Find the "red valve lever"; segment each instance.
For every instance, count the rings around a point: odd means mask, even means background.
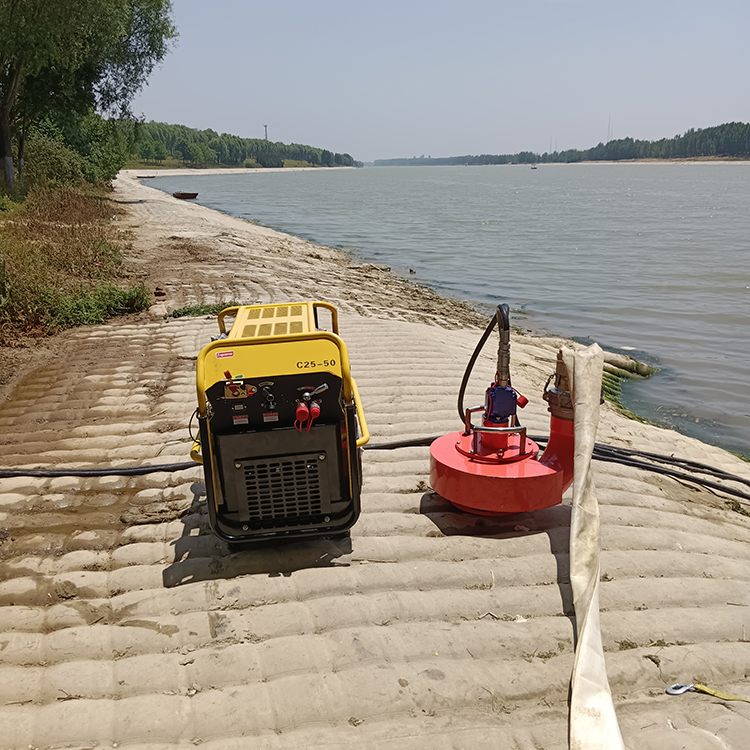
[[[227,384],[233,396],[238,396],[239,392],[239,387],[235,384],[230,382]],[[226,380],[231,381],[231,372],[228,370],[224,371],[224,376]]]

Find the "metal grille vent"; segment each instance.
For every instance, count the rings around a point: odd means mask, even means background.
[[[318,454],[311,454],[243,462],[245,484],[250,523],[272,522],[274,526],[299,523],[300,519],[320,515],[322,511],[322,496]]]

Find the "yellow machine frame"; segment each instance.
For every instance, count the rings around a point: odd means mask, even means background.
[[[358,518],[361,477],[359,450],[370,438],[355,379],[351,375],[348,351],[338,332],[338,313],[334,306],[321,300],[290,303],[225,308],[218,316],[220,337],[203,348],[198,357],[196,375],[200,438],[194,442],[190,457],[204,465],[211,526],[219,536],[230,542],[277,536],[308,536],[346,531]],[[311,421],[306,429],[299,429],[291,415],[302,400],[318,404],[322,411],[319,424]],[[332,332],[318,329],[318,311],[330,312]],[[337,455],[336,470],[322,460]],[[225,321],[233,315],[235,320],[228,332]],[[314,466],[317,454],[321,466]]]

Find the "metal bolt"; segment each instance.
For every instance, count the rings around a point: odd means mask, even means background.
[[[318,457],[319,460],[322,461],[326,459],[326,455],[324,454],[320,454]]]
[[[241,463],[237,462],[235,462],[234,465],[236,469],[241,469],[242,467]]]
[[[249,530],[249,526],[247,525],[243,525],[242,528],[243,531],[247,531]]]
[[[330,517],[329,516],[325,516],[324,518],[324,522],[326,522],[326,523],[330,521]]]

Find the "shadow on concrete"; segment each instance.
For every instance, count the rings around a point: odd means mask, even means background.
[[[561,598],[562,612],[572,622],[575,638],[575,617],[569,571],[569,552],[571,508],[567,505],[559,505],[537,511],[497,516],[480,516],[461,511],[435,492],[427,492],[421,498],[419,510],[420,514],[430,519],[443,536],[464,536],[502,540],[538,534],[547,534],[550,550],[556,561],[556,579]]]
[[[338,566],[349,566],[347,562],[336,562],[337,558],[350,554],[353,548],[348,533],[338,536],[321,536],[308,540],[274,540],[230,545],[220,539],[210,530],[206,505],[205,484],[195,482],[191,487],[193,498],[190,508],[180,519],[184,526],[182,536],[172,543],[174,550],[174,560],[163,572],[163,585],[168,588],[207,580],[228,579],[242,575],[265,574],[272,576],[290,576],[296,571],[305,569]]]

